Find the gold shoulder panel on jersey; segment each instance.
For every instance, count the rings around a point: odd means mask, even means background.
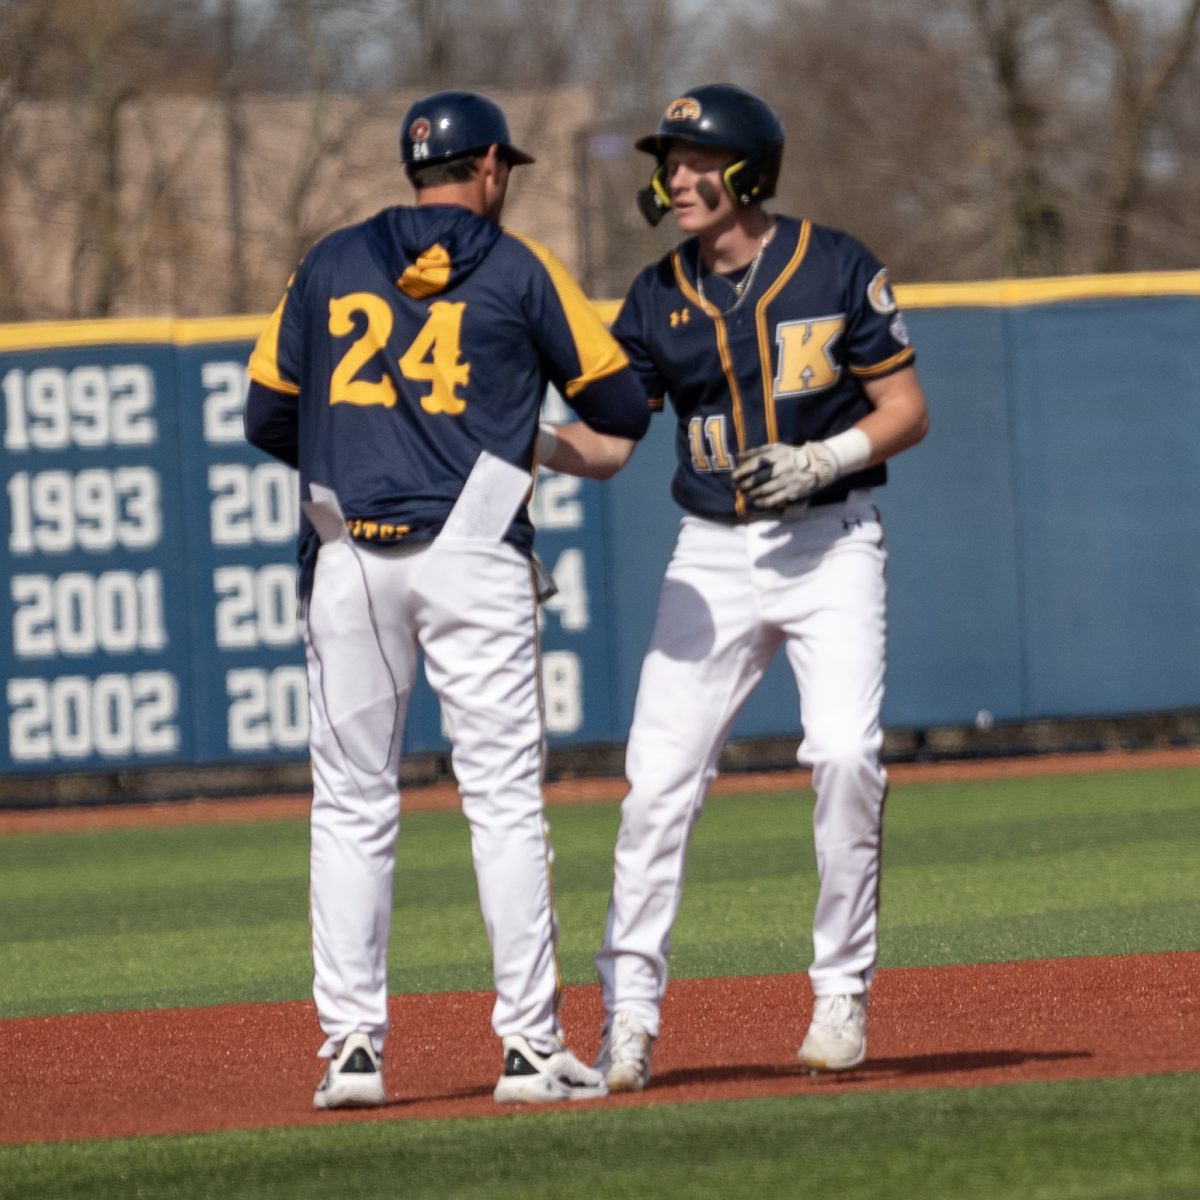
[[[284,309],[295,277],[295,272],[289,279],[283,295],[256,342],[248,364],[248,374],[255,381],[270,389],[290,395],[298,395],[300,390],[298,385],[282,378],[278,364],[278,343]]]
[[[601,319],[595,308],[558,257],[544,245],[522,235],[505,231],[529,250],[546,270],[566,317],[580,362],[580,375],[566,384],[567,397],[575,396],[593,382],[614,374],[628,365],[628,358]]]

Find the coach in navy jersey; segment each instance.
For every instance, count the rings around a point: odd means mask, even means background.
[[[453,765],[468,823],[483,916],[493,950],[496,997],[492,1023],[504,1051],[496,1101],[533,1102],[603,1096],[603,1077],[577,1060],[562,1042],[555,929],[541,791],[544,739],[537,672],[533,532],[526,506],[540,452],[564,468],[605,478],[623,463],[649,423],[645,396],[624,355],[563,265],[543,246],[503,230],[498,224],[512,167],[534,161],[511,143],[504,113],[485,96],[453,90],[426,97],[409,109],[401,129],[401,156],[417,193],[415,207],[394,207],[322,239],[305,256],[253,351],[246,414],[248,440],[297,469],[304,516],[299,541],[300,583],[310,698],[313,781],[311,886],[314,993],[328,1064],[313,1101],[318,1109],[385,1103],[381,1058],[387,1029],[387,960],[399,802],[397,776],[404,720],[420,650],[452,743]],[[552,431],[538,435],[538,413],[550,382],[582,418],[576,433],[586,457],[558,451]]]
[[[649,397],[674,408],[676,459],[672,493],[685,512],[662,590],[652,641],[644,661],[627,752],[628,795],[623,803],[608,921],[597,963],[607,1015],[599,1060],[611,1092],[645,1087],[665,989],[671,929],[679,907],[687,845],[735,716],[782,646],[798,686],[803,736],[797,759],[813,769],[815,838],[820,888],[813,925],[814,958],[808,970],[816,1003],[798,1058],[812,1069],[850,1069],[865,1058],[867,993],[877,958],[876,927],[885,772],[881,762],[885,629],[883,533],[872,492],[886,481],[885,460],[922,439],[928,420],[908,335],[881,263],[849,234],[764,210],[779,175],[785,135],[777,115],[762,99],[729,84],[697,86],[668,105],[656,132],[637,142],[657,163],[638,205],[653,224],[671,210],[686,241],[635,279],[613,327]]]

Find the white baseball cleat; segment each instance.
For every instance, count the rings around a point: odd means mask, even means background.
[[[860,1065],[866,1058],[867,998],[865,994],[839,994],[816,997],[812,1022],[798,1054],[799,1061],[814,1070],[836,1071],[849,1069]]]
[[[493,1092],[496,1103],[544,1103],[565,1100],[579,1101],[600,1098],[607,1094],[603,1074],[582,1064],[565,1045],[547,1056],[536,1052],[523,1037],[511,1035],[503,1038],[504,1071]]]
[[[381,1057],[375,1050],[370,1036],[364,1033],[353,1033],[346,1038],[336,1055],[331,1059],[313,1099],[314,1109],[324,1109],[379,1106],[387,1102],[382,1075]]]
[[[627,1012],[617,1012],[604,1025],[600,1050],[595,1065],[597,1070],[605,1076],[608,1092],[613,1093],[640,1091],[646,1087],[651,1075],[651,1056],[654,1039],[634,1016]]]

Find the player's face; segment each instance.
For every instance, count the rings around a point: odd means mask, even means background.
[[[692,234],[714,232],[728,225],[736,215],[736,208],[724,185],[722,172],[737,160],[738,155],[726,150],[676,143],[669,148],[665,160],[665,181],[680,232]]]

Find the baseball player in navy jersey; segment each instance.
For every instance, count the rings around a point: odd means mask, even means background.
[[[657,163],[638,205],[652,223],[671,210],[685,240],[633,282],[613,328],[651,399],[669,397],[676,419],[673,495],[684,511],[639,684],[626,761],[630,790],[623,802],[606,932],[597,960],[606,1014],[599,1059],[610,1093],[644,1088],[667,982],[670,935],[680,902],[688,842],[736,715],[781,646],[796,679],[803,733],[797,760],[812,767],[819,895],[813,926],[814,957],[809,972],[816,1005],[798,1057],[812,1069],[849,1069],[865,1059],[867,993],[876,961],[882,811],[886,789],[880,720],[885,658],[885,550],[873,491],[886,481],[885,460],[922,439],[928,419],[912,350],[883,266],[849,234],[765,211],[780,169],[785,134],[777,115],[762,99],[732,85],[697,86],[669,104],[655,133],[637,142]]]
[[[555,921],[541,788],[544,741],[537,663],[533,532],[526,506],[536,465],[538,414],[549,382],[557,386],[577,413],[588,460],[578,468],[603,478],[624,461],[649,422],[644,394],[621,351],[563,265],[545,248],[498,225],[511,168],[534,161],[511,143],[503,111],[482,95],[454,90],[429,96],[411,107],[401,126],[401,156],[417,194],[414,207],[394,207],[324,238],[306,254],[252,353],[245,425],[250,442],[298,469],[303,515],[298,547],[311,722],[311,912],[315,999],[328,1063],[314,1098],[316,1108],[379,1105],[387,1100],[381,1063],[387,1029],[387,959],[400,802],[397,779],[403,726],[420,650],[452,743],[452,762],[469,828],[481,908],[494,959],[494,1031],[502,1040],[503,1068],[493,1095],[500,1103],[587,1099],[605,1094],[603,1075],[578,1061],[561,1039]],[[552,432],[539,439],[544,453],[556,453]]]

